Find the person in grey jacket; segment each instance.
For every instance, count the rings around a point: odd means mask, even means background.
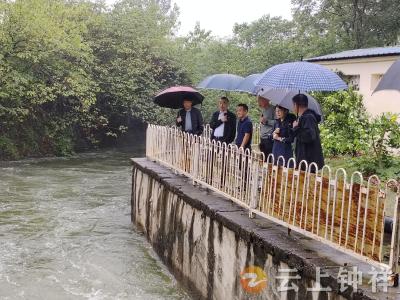
[[[273,142],[272,137],[272,133],[275,122],[275,107],[271,104],[269,100],[259,95],[258,94],[257,98],[259,106],[262,112],[260,119],[260,146],[259,144],[260,151],[264,153],[266,160],[268,155],[272,153]]]
[[[183,102],[183,109],[179,110],[178,115],[176,121],[176,125],[182,129],[182,131],[196,135],[202,135],[204,127],[203,122],[203,118],[201,112],[197,108],[193,107],[193,102],[189,99],[185,99]]]

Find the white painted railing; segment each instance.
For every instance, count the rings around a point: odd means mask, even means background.
[[[204,138],[208,138],[210,139],[212,135],[212,131],[213,131],[210,126],[209,124],[205,124],[204,126],[204,130],[202,135]]]
[[[315,163],[308,165],[304,160],[298,164],[292,159],[286,163],[282,157],[275,160],[271,154],[265,162],[264,155],[259,152],[240,149],[235,145],[228,145],[213,141],[208,138],[186,134],[176,128],[149,125],[147,131],[146,156],[191,178],[194,184],[200,184],[222,194],[248,210],[250,216],[258,215],[334,247],[342,251],[396,274],[399,273],[398,259],[399,255],[400,228],[400,187],[398,182],[391,180],[386,183],[384,190],[378,177],[374,175],[365,180],[360,172],[355,172],[349,177],[344,169],[338,169],[334,174],[329,166],[325,166],[319,171]],[[383,252],[390,245],[384,245],[384,225],[385,213],[388,209],[388,194],[390,190],[393,195],[393,231],[390,246],[389,261],[385,261]]]
[[[253,132],[252,141],[252,145],[257,145],[257,147],[260,143],[260,125],[259,123],[255,123],[254,125],[253,123]],[[204,126],[204,130],[202,136],[206,138],[211,138],[212,134],[212,129],[211,129],[209,124],[205,124]]]

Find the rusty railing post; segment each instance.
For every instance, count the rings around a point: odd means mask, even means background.
[[[400,232],[400,197],[398,194],[396,197],[395,209],[395,213],[393,221],[391,245],[390,250],[390,256],[389,265],[391,270],[391,274],[389,280],[390,285],[395,287],[398,286],[399,272],[399,260]]]

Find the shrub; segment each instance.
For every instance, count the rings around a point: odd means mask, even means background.
[[[399,159],[396,159],[392,150],[400,148],[400,127],[397,121],[398,115],[390,113],[386,113],[370,120],[366,129],[367,133],[368,147],[364,154],[364,158],[360,160],[358,164],[361,170],[368,174],[377,173],[387,173],[387,169],[394,167],[399,170],[398,166],[400,165]]]
[[[367,176],[374,174],[378,175],[383,179],[400,177],[400,159],[393,154],[394,149],[400,148],[400,127],[398,121],[398,115],[389,113],[383,114],[372,119],[367,113],[363,104],[362,99],[356,92],[350,90],[335,93],[325,94],[319,93],[315,95],[318,100],[321,104],[324,114],[324,121],[320,127],[321,131],[321,139],[325,155],[329,157],[341,155],[349,155],[353,157],[346,166],[358,170]]]
[[[324,114],[324,121],[321,126],[321,139],[325,155],[330,156],[343,155],[347,154],[355,156],[367,146],[367,134],[365,129],[368,122],[368,117],[361,97],[356,92],[349,90],[328,94],[326,97],[321,94],[315,94],[321,104]]]

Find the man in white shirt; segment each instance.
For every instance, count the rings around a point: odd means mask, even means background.
[[[210,126],[213,130],[211,138],[216,141],[223,143],[230,144],[234,141],[236,134],[236,115],[228,110],[229,104],[229,99],[226,97],[221,97],[218,102],[218,106],[219,110],[213,113],[210,123]],[[227,169],[227,164],[230,161],[225,161],[225,157],[223,155],[221,169],[223,170],[219,179],[219,183],[221,187],[225,185],[225,180],[226,176],[225,173]],[[214,168],[209,175],[210,184],[211,183],[216,179],[213,173]],[[212,167],[217,160],[216,159],[213,154],[209,158]]]
[[[221,97],[218,103],[219,111],[217,111],[213,114],[210,122],[210,126],[213,130],[212,139],[229,144],[233,142],[235,138],[236,132],[236,115],[228,110],[229,103],[229,99],[226,97]]]

